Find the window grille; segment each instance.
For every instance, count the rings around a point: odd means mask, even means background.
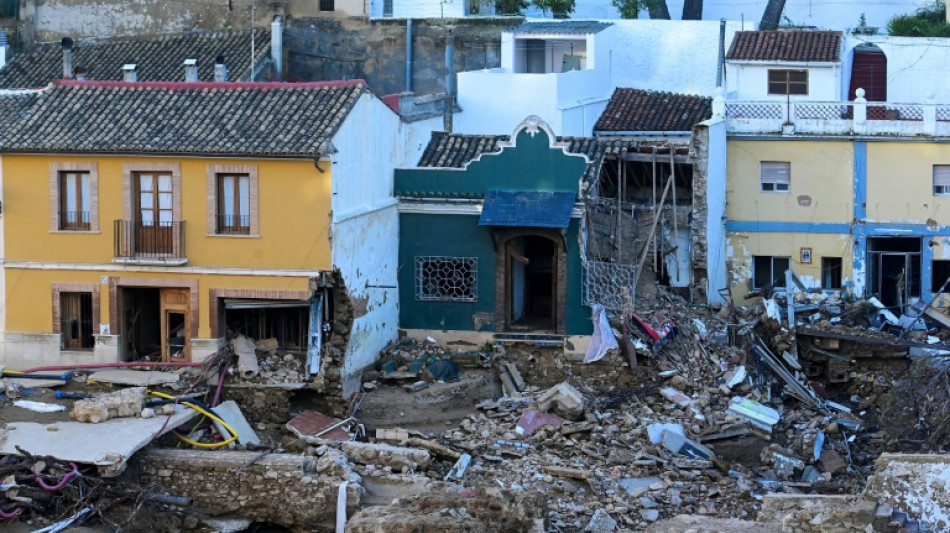
[[[477,301],[477,258],[453,257],[440,257],[426,256],[415,258],[416,288],[416,299],[422,301],[469,302]]]
[[[321,12],[331,12],[335,10],[335,4],[334,0],[320,0],[319,4],[319,8]]]

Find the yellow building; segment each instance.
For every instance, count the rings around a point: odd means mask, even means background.
[[[215,352],[230,331],[256,338],[276,337],[283,349],[309,352],[313,374],[337,363],[344,379],[373,362],[374,353],[396,335],[396,214],[390,186],[400,125],[397,116],[359,81],[303,84],[61,82],[22,102],[19,116],[8,126],[1,161],[4,261],[2,362],[9,367],[140,359],[198,361]],[[338,358],[321,357],[324,318],[342,321],[349,345]],[[335,317],[333,306],[350,299],[361,302],[360,316]]]

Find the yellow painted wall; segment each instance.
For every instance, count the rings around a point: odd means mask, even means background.
[[[309,279],[304,277],[244,276],[220,275],[193,275],[173,273],[141,272],[121,272],[58,270],[42,270],[9,268],[5,270],[6,281],[7,331],[35,333],[49,333],[53,332],[52,317],[52,284],[57,283],[73,283],[100,284],[100,316],[94,319],[94,331],[98,332],[98,323],[109,323],[109,283],[101,283],[101,276],[139,277],[144,278],[169,278],[187,280],[198,279],[199,304],[199,331],[193,334],[193,338],[210,338],[209,303],[209,288],[268,290],[309,291]],[[113,334],[116,327],[113,323]]]
[[[331,194],[330,165],[325,165],[325,173],[317,172],[311,160],[252,160],[181,158],[93,157],[12,155],[6,154],[2,157],[6,261],[104,263],[111,263],[114,255],[113,220],[123,219],[123,163],[134,163],[146,171],[150,162],[171,163],[180,162],[182,175],[182,217],[186,223],[185,250],[189,266],[323,270],[331,268],[330,245],[328,235]],[[207,236],[207,167],[212,164],[258,165],[259,179],[259,207],[260,237]],[[49,231],[49,171],[51,162],[84,162],[97,161],[99,174],[99,208],[100,234]]]
[[[842,281],[844,286],[853,276],[853,249],[850,236],[846,234],[763,233],[737,233],[729,232],[727,236],[727,272],[734,302],[741,305],[749,303],[744,297],[751,289],[751,282],[753,271],[753,256],[781,256],[790,257],[792,270],[808,288],[820,287],[822,257],[842,257]],[[808,264],[800,262],[800,247],[810,247],[812,251],[812,262]]]
[[[823,222],[850,222],[853,215],[853,147],[851,142],[811,141],[759,141],[730,139],[727,144],[728,167],[727,200],[727,216],[729,220],[742,221]],[[760,185],[760,165],[762,161],[790,161],[790,191],[786,193],[762,192]]]
[[[885,223],[917,223],[926,224],[931,219],[939,225],[950,225],[950,196],[935,197],[933,193],[933,164],[950,165],[950,145],[940,143],[882,142],[867,142],[867,217],[869,221]]]

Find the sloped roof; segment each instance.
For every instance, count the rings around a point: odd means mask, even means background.
[[[361,95],[368,90],[363,79],[343,82],[291,83],[147,83],[60,81],[41,93],[32,107],[0,133],[0,147],[5,152],[52,153],[137,153],[263,156],[268,157],[310,157],[327,153],[329,143]]]
[[[803,62],[840,62],[842,31],[786,30],[777,31],[737,31],[727,55],[727,60],[778,61]]]
[[[484,154],[497,153],[501,151],[500,142],[509,142],[510,135],[485,135],[451,134],[443,132],[433,131],[429,142],[418,164],[419,167],[442,168],[461,168]],[[614,140],[606,143],[593,138],[581,137],[557,137],[556,142],[567,143],[567,153],[587,156],[589,161],[583,177],[586,182],[597,178],[603,157],[611,145],[624,142]]]
[[[517,34],[545,34],[578,35],[595,34],[600,32],[613,25],[607,22],[589,21],[577,21],[567,20],[562,22],[528,22],[507,31]]]
[[[627,88],[616,88],[605,110],[600,117],[594,127],[595,132],[676,131],[691,131],[694,125],[712,116],[712,98],[665,92],[650,91]]]
[[[184,81],[184,59],[197,59],[199,81],[213,81],[213,67],[217,56],[222,55],[229,70],[229,79],[237,81],[251,80],[251,30],[230,30],[164,36],[151,39],[119,39],[100,42],[77,42],[73,48],[73,69],[83,68],[87,80],[118,81],[123,80],[122,65],[135,63],[138,81]],[[63,50],[59,44],[44,44],[29,53],[13,55],[0,71],[0,88],[39,88],[63,77]],[[255,33],[255,66],[270,57],[270,36],[268,31],[259,28]]]

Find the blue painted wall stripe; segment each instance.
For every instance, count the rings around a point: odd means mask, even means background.
[[[851,225],[842,223],[822,223],[800,222],[770,221],[741,221],[730,220],[726,222],[726,231],[759,233],[763,232],[772,233],[826,233],[847,234],[851,233]]]
[[[854,194],[854,211],[853,216],[856,221],[864,221],[866,217],[867,187],[867,145],[865,141],[855,141],[853,149]]]

